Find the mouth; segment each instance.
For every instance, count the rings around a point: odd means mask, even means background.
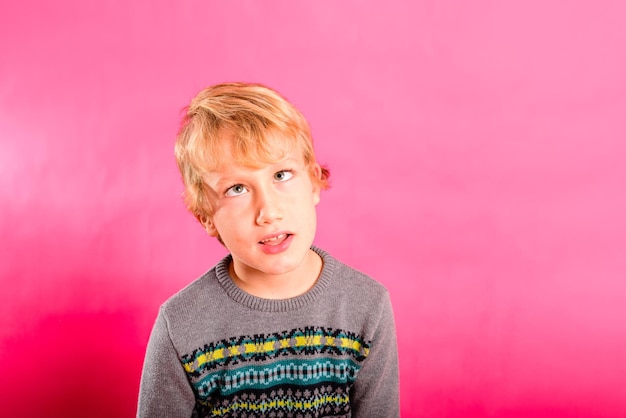
[[[265,238],[258,242],[260,243],[260,244],[272,246],[277,246],[281,244],[293,234],[285,233],[281,233],[279,234],[273,235]]]

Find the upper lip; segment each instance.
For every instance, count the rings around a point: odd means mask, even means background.
[[[292,233],[287,231],[283,231],[279,232],[267,235],[262,237],[258,242],[264,242],[270,240],[279,238],[282,236],[292,235]]]

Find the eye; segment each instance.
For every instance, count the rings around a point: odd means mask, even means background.
[[[293,172],[290,170],[283,170],[276,172],[274,175],[274,180],[278,182],[282,182],[286,181],[290,179],[294,176]]]
[[[225,193],[225,196],[231,197],[241,195],[247,192],[248,191],[246,187],[240,184],[236,184],[227,189]]]

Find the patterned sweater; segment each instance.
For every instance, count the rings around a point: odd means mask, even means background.
[[[343,264],[319,248],[312,247],[323,259],[322,272],[316,283],[307,293],[291,299],[272,300],[255,297],[239,289],[229,276],[228,267],[232,257],[227,256],[212,269],[172,297],[161,306],[147,348],[141,383],[137,417],[355,417],[378,418],[399,417],[397,348],[393,315],[388,293],[384,287],[365,275]]]

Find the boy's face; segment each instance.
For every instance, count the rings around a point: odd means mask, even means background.
[[[297,273],[306,268],[306,262],[316,230],[316,207],[320,198],[320,189],[313,184],[300,152],[296,149],[288,153],[278,162],[265,164],[258,168],[252,168],[234,162],[230,148],[230,141],[224,140],[223,158],[229,162],[221,166],[218,170],[211,172],[206,180],[216,194],[215,211],[207,227],[209,234],[213,236],[219,236],[232,255],[235,270],[239,276],[244,275],[261,276]]]

